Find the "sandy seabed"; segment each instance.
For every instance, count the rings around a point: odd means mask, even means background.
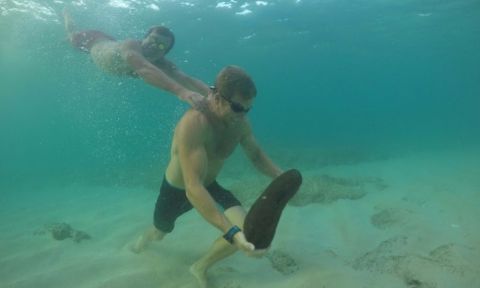
[[[226,288],[274,287],[279,288],[376,288],[423,288],[480,287],[480,231],[478,223],[480,216],[480,151],[442,151],[433,153],[420,153],[394,158],[303,170],[304,184],[284,212],[269,254],[261,259],[253,259],[239,253],[213,267],[209,274],[213,287]],[[160,243],[155,243],[138,255],[131,253],[128,246],[150,224],[153,207],[158,192],[143,188],[72,186],[68,187],[25,192],[15,191],[2,191],[0,219],[0,288],[41,287],[55,288],[60,287],[163,287],[197,287],[195,280],[188,272],[189,266],[205,252],[219,233],[202,219],[194,210],[178,219],[175,230]],[[220,178],[219,182],[236,193],[248,206],[268,183],[268,179],[243,174],[240,178]],[[53,239],[51,231],[56,223],[67,223],[73,229],[86,233],[91,239]]]

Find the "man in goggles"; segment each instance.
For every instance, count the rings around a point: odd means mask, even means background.
[[[225,162],[232,154],[237,146],[241,146],[243,151],[258,171],[272,178],[279,176],[283,171],[270,159],[257,142],[254,136],[246,114],[251,108],[257,91],[254,82],[244,70],[235,66],[226,66],[217,76],[215,83],[205,100],[206,104],[205,109],[190,109],[185,113],[176,126],[172,142],[170,161],[167,167],[155,206],[152,226],[141,235],[131,249],[135,252],[141,252],[152,241],[162,239],[173,231],[178,217],[194,208],[210,224],[219,230],[218,237],[208,251],[190,267],[190,271],[197,280],[200,287],[208,287],[207,272],[211,266],[239,250],[255,257],[265,254],[265,249],[256,250],[254,245],[247,240],[242,230],[246,215],[245,209],[231,191],[224,188],[217,181],[217,177],[220,173]],[[192,231],[191,237],[195,238],[197,232]],[[203,242],[197,244],[203,247]]]

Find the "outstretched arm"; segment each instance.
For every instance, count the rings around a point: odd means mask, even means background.
[[[178,154],[184,180],[186,191],[186,195],[191,203],[207,221],[222,231],[226,232],[232,225],[224,215],[217,208],[213,199],[204,186],[204,180],[206,176],[208,168],[208,160],[204,142],[206,135],[205,120],[201,116],[196,113],[188,113],[182,120],[176,131]]]
[[[151,63],[139,53],[133,49],[129,49],[127,45],[122,51],[122,55],[127,62],[133,69],[143,80],[151,85],[171,93],[177,96],[181,100],[188,102],[190,105],[195,106],[198,100],[203,98],[203,96],[182,86],[160,69]]]
[[[204,186],[204,181],[208,171],[208,159],[205,147],[205,140],[207,136],[206,120],[197,112],[192,112],[185,115],[177,129],[177,143],[179,158],[185,185],[186,195],[192,205],[207,221],[224,233],[230,230],[233,225],[221,211],[217,207],[214,200]],[[237,232],[234,237],[234,244],[240,249],[249,252],[254,250],[254,245],[247,241],[243,232]]]
[[[186,74],[175,67],[171,72],[170,76],[185,87],[187,87],[191,90],[195,91],[202,95],[202,96],[207,97],[208,94],[210,90],[209,86],[202,81]]]
[[[274,178],[278,176],[284,172],[266,155],[257,142],[253,134],[250,126],[248,125],[245,135],[240,142],[243,149],[249,159],[259,171],[268,176]]]

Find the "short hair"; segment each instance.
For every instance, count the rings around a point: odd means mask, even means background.
[[[165,49],[165,54],[166,54],[173,48],[175,41],[175,37],[172,31],[168,28],[164,26],[154,26],[150,28],[145,35],[145,38],[152,33],[155,32],[159,34],[170,38],[171,40],[171,45]]]
[[[220,71],[216,78],[215,85],[216,90],[225,98],[230,99],[234,96],[235,93],[239,93],[243,97],[246,99],[250,99],[255,97],[257,92],[255,84],[251,78],[244,70],[237,66],[227,66]]]

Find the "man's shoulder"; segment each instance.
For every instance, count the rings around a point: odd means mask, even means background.
[[[191,109],[185,113],[178,123],[175,132],[176,137],[178,137],[179,141],[196,142],[199,140],[203,139],[209,134],[210,128],[208,120],[205,115],[198,111],[193,109]]]
[[[205,114],[198,110],[194,109],[189,109],[183,116],[180,121],[181,125],[186,127],[187,128],[191,127],[192,129],[205,128],[209,126],[208,119]]]

